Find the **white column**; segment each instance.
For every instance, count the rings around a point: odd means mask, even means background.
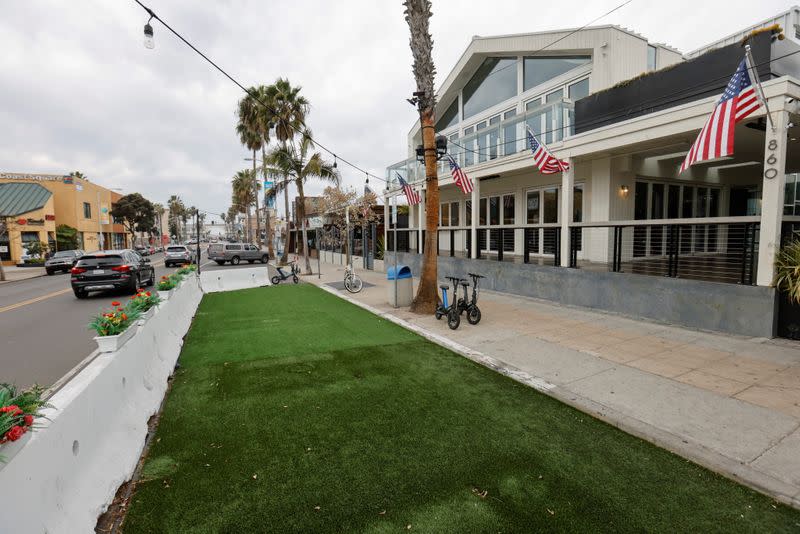
[[[425,224],[426,212],[426,190],[420,190],[420,196],[421,200],[419,204],[417,205],[419,218],[418,221],[418,234],[417,249],[418,253],[422,248],[423,244],[423,229],[425,229],[426,223]]]
[[[562,172],[561,218],[561,229],[560,244],[561,256],[560,263],[562,267],[569,267],[569,262],[570,236],[569,227],[573,220],[573,209],[574,169],[574,163],[568,158],[569,170]]]
[[[789,113],[782,110],[771,114],[775,125],[775,130],[767,126],[765,141],[764,166],[762,193],[762,206],[758,258],[757,286],[770,286],[774,278],[774,261],[780,246],[784,194],[786,179],[785,175],[787,147],[786,138],[786,131],[789,120]],[[769,103],[776,107],[783,108],[778,99],[772,99]]]
[[[473,183],[474,188],[471,194],[471,239],[472,249],[469,256],[473,259],[477,259],[478,255],[478,232],[477,227],[479,223],[480,191],[480,179],[475,179]]]

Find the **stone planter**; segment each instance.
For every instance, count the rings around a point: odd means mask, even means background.
[[[175,288],[166,291],[158,290],[159,297],[160,297],[162,301],[167,301],[172,295],[175,290]]]
[[[138,325],[141,326],[145,324],[147,320],[148,320],[155,314],[157,306],[153,306],[148,310],[140,315],[139,319],[138,320]]]
[[[136,328],[133,328],[134,325],[130,325],[127,329],[120,334],[112,336],[95,336],[94,339],[97,343],[100,352],[105,353],[117,351],[121,347],[136,333]]]

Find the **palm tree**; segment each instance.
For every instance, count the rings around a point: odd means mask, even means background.
[[[439,193],[434,128],[435,97],[434,84],[435,68],[432,57],[433,42],[429,29],[431,14],[431,0],[404,0],[405,18],[410,30],[410,46],[413,58],[413,72],[417,88],[419,110],[423,144],[425,152],[426,190],[426,232],[422,270],[417,293],[410,309],[417,313],[430,314],[434,312],[438,303],[437,272]]]
[[[261,246],[260,218],[258,196],[259,184],[256,171],[257,162],[256,155],[259,149],[263,152],[264,148],[269,142],[269,135],[270,131],[268,118],[269,113],[263,103],[268,102],[267,87],[261,86],[248,88],[248,95],[239,101],[237,113],[239,121],[236,128],[241,143],[252,152],[253,171],[252,176],[252,186],[256,192],[254,196],[256,212],[256,241]]]
[[[339,180],[339,175],[331,163],[323,160],[320,152],[315,152],[309,156],[309,151],[314,147],[310,131],[305,130],[297,144],[285,144],[274,149],[266,155],[265,164],[270,166],[269,171],[287,176],[295,184],[298,194],[298,203],[297,207],[298,215],[302,225],[303,253],[305,260],[305,274],[311,274],[307,235],[304,188],[306,182],[310,179],[314,178],[338,184]],[[283,188],[287,188],[288,182],[284,182]]]
[[[182,232],[180,222],[184,219],[185,206],[179,196],[175,195],[171,195],[167,203],[170,214],[170,219],[175,229],[176,238],[180,241],[182,240]]]
[[[73,171],[69,173],[70,178],[71,177],[89,181],[85,174],[79,171]]]
[[[237,172],[232,181],[232,204],[240,210],[245,207],[245,212],[247,216],[248,229],[246,234],[249,242],[252,242],[251,224],[252,220],[250,208],[257,196],[253,187],[253,178],[254,172],[248,169]]]
[[[158,245],[163,247],[163,216],[166,210],[163,205],[159,203],[154,203],[154,209],[156,217],[158,233]]]
[[[268,122],[273,124],[275,129],[275,136],[282,148],[288,151],[289,146],[296,136],[304,127],[310,104],[306,98],[300,95],[301,86],[293,87],[288,79],[279,78],[276,82],[268,87],[266,91],[267,102],[271,105]],[[289,176],[284,174],[284,180],[282,184],[275,184],[284,191],[285,213],[287,222],[285,239],[281,263],[286,264],[288,259],[289,205],[288,187],[290,180]]]

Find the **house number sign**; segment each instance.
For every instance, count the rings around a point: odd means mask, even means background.
[[[764,172],[764,177],[768,179],[773,179],[777,176],[779,171],[775,166],[778,160],[778,159],[775,153],[778,147],[778,141],[775,139],[773,139],[768,142],[767,149],[770,153],[765,162],[766,164],[766,168]]]

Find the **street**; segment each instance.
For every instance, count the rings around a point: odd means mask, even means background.
[[[116,292],[94,293],[84,300],[77,299],[71,290],[69,274],[65,273],[0,284],[0,340],[3,348],[0,352],[0,382],[11,382],[23,387],[35,383],[49,387],[71,370],[95,350],[94,333],[87,328],[92,316],[115,300],[127,299],[129,295]],[[177,269],[164,267],[164,254],[160,253],[149,257],[155,269],[156,279]],[[221,266],[207,260],[201,262],[201,270],[236,269],[257,266],[244,263],[236,267],[229,264]]]

